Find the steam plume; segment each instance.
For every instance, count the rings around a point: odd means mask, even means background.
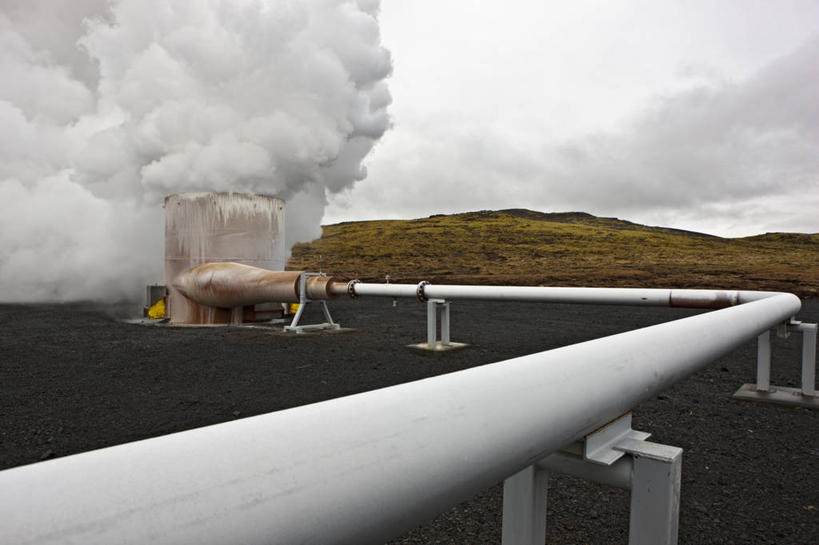
[[[161,205],[164,194],[189,191],[233,191],[272,194],[288,200],[288,243],[317,237],[328,193],[339,192],[367,175],[361,162],[389,126],[390,95],[384,81],[392,69],[389,54],[380,44],[377,1],[212,0],[200,2],[156,0],[14,0],[4,2],[0,16],[0,203],[0,301],[57,300],[135,296],[144,284],[161,279],[163,216]]]

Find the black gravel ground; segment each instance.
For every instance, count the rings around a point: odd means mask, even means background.
[[[387,298],[332,303],[334,318],[353,330],[327,334],[286,335],[262,328],[189,328],[139,325],[121,321],[138,311],[129,305],[0,305],[0,469],[300,405],[475,366],[691,315],[696,311],[615,307],[453,302],[452,339],[472,345],[463,350],[441,354],[418,353],[404,346],[424,339],[426,306],[407,300],[394,309]],[[736,402],[729,397],[743,382],[753,382],[755,375],[755,342],[751,342],[664,393],[634,409],[634,428],[654,433],[652,440],[684,448],[680,544],[819,544],[819,411]],[[548,543],[627,543],[628,493],[561,475],[549,479]],[[495,485],[392,543],[500,543],[501,493]],[[772,383],[783,386],[799,385],[800,335],[785,340],[775,338]],[[808,300],[799,316],[804,321],[819,322],[819,300]]]

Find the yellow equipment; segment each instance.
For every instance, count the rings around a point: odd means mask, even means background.
[[[164,298],[160,298],[148,311],[148,317],[151,319],[164,319],[166,316],[165,302]]]

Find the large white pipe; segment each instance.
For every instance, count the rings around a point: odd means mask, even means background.
[[[84,545],[129,543],[210,544],[378,543],[415,526],[478,491],[509,476],[620,415],[760,333],[793,316],[801,306],[796,296],[784,294],[729,308],[566,347],[366,393],[53,460],[0,472],[0,543],[28,544],[75,543]]]
[[[420,284],[385,284],[354,282],[348,284],[346,291],[354,296],[416,297],[424,299],[464,299],[510,301],[523,301],[557,303],[682,307],[711,309],[727,307],[777,295],[771,292],[712,290],[686,290],[623,288],[546,287],[526,286],[454,285],[437,285],[424,282]]]

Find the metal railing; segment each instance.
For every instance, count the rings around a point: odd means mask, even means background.
[[[750,339],[793,317],[801,307],[796,295],[747,292],[688,292],[682,302],[702,301],[704,306],[740,305],[574,345],[379,390],[24,466],[0,472],[0,543],[164,544],[377,543],[406,531],[485,488],[540,462],[549,454],[585,436]],[[572,297],[560,301],[614,303],[670,304],[674,297],[666,290],[592,290],[569,288]],[[452,297],[429,286],[422,291],[426,297]],[[363,296],[367,285],[357,284],[354,291]],[[380,287],[378,295],[397,296]]]

